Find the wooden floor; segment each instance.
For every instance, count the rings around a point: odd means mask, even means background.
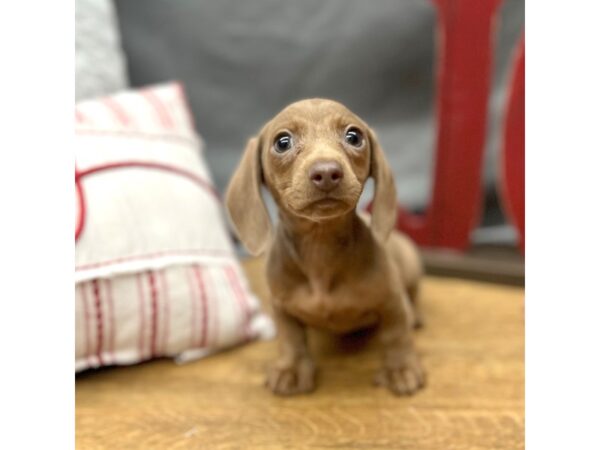
[[[524,341],[523,292],[521,288],[450,279],[429,277],[424,283],[423,303],[427,321],[426,328],[418,333],[416,340],[429,376],[429,387],[412,398],[399,398],[369,384],[379,362],[375,341],[363,335],[342,341],[313,333],[311,340],[320,369],[318,390],[307,397],[276,398],[262,386],[264,369],[275,354],[274,342],[257,342],[182,367],[164,359],[132,367],[106,369],[79,375],[76,382],[76,440],[78,449],[301,449],[432,449],[449,450],[472,449],[519,449],[524,447]],[[245,264],[256,294],[264,298],[265,287],[261,274],[262,261],[253,259]]]

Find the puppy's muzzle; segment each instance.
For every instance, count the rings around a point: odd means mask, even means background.
[[[324,192],[330,192],[338,186],[343,178],[344,174],[342,167],[337,161],[316,161],[310,168],[308,172],[308,176],[313,184],[320,190]]]

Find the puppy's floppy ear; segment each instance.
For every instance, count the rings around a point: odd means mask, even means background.
[[[261,194],[262,170],[260,155],[260,143],[258,138],[252,137],[248,142],[240,163],[233,175],[226,192],[225,202],[232,222],[239,238],[253,255],[257,255],[263,252],[270,241],[272,228],[269,215]]]
[[[392,172],[383,152],[373,131],[369,129],[368,132],[371,151],[370,172],[370,176],[375,180],[375,192],[372,205],[371,227],[377,239],[382,242],[386,241],[395,225],[397,214],[397,201],[394,180]]]

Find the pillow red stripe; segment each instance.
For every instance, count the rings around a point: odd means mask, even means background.
[[[200,326],[201,333],[200,338],[198,344],[201,347],[205,347],[207,344],[207,324],[208,308],[206,292],[201,269],[199,265],[194,265],[192,268],[198,288],[200,302],[201,312],[201,328]]]
[[[158,314],[158,297],[155,277],[153,271],[148,271],[148,278],[152,309],[151,310],[151,329],[150,352],[150,357],[155,357],[157,353],[156,351],[157,345]]]
[[[190,301],[190,340],[189,347],[194,349],[196,341],[196,328],[197,314],[196,310],[197,298],[196,287],[193,279],[192,268],[188,267],[185,272],[187,281]]]
[[[138,293],[139,309],[139,332],[138,345],[139,359],[144,361],[145,357],[145,297],[141,280],[141,276],[138,272],[136,275],[136,280]]]
[[[162,343],[161,350],[163,354],[168,354],[169,331],[170,309],[170,305],[169,288],[165,274],[165,270],[163,269],[158,272],[159,279],[163,295],[163,331],[162,336],[163,338]]]
[[[76,194],[78,199],[79,205],[78,215],[77,219],[75,235],[75,240],[78,240],[83,230],[85,222],[86,210],[85,196],[83,190],[82,184],[77,175],[77,167],[75,172],[76,176],[75,183],[76,190]]]
[[[246,340],[250,338],[249,322],[250,318],[250,313],[249,306],[246,299],[238,279],[238,277],[235,271],[232,266],[227,266],[225,269],[230,285],[238,302],[239,307],[240,307],[242,324],[243,326],[243,335]]]
[[[208,326],[211,331],[209,335],[211,338],[212,345],[216,346],[219,342],[219,320],[218,299],[217,294],[214,290],[214,284],[213,275],[210,270],[205,270],[203,276],[204,274],[204,282],[206,290],[209,295],[207,296],[211,299],[210,306],[213,312],[208,316],[209,322]]]
[[[95,302],[96,317],[97,321],[96,325],[97,333],[97,338],[96,355],[98,359],[100,365],[104,365],[102,351],[103,353],[103,340],[104,322],[101,305],[101,301],[98,280],[92,280],[92,285]]]
[[[110,331],[108,345],[108,350],[110,357],[111,362],[114,364],[116,360],[114,352],[115,350],[115,345],[116,323],[114,312],[114,303],[112,289],[112,284],[110,279],[105,279],[104,286],[106,294],[106,301],[108,308],[108,322],[110,325]]]
[[[167,109],[159,97],[151,90],[143,90],[141,92],[144,98],[149,102],[156,113],[162,126],[169,129],[174,127],[174,123]]]
[[[75,110],[75,114],[76,122],[80,124],[89,124],[91,123],[90,119],[77,108]]]
[[[103,104],[107,107],[115,118],[116,122],[124,126],[131,126],[132,121],[130,117],[124,108],[113,98],[106,98],[102,100]]]
[[[82,302],[84,319],[85,337],[85,351],[86,361],[87,359],[89,364],[91,352],[91,333],[90,329],[91,327],[90,320],[90,316],[87,293],[85,287],[85,282],[80,285],[81,298]]]

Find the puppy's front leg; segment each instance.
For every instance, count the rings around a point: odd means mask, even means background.
[[[277,336],[279,347],[279,356],[268,371],[266,384],[276,395],[291,395],[311,392],[315,387],[315,366],[312,359],[309,355],[305,327],[296,319],[278,307],[273,306],[273,314],[277,328]]]
[[[375,375],[374,383],[380,386],[387,386],[395,395],[410,395],[414,393],[425,385],[426,377],[413,343],[411,333],[412,323],[411,312],[406,298],[401,297],[398,301],[390,302],[382,313],[382,320],[380,326],[380,336],[383,346],[383,368]]]

